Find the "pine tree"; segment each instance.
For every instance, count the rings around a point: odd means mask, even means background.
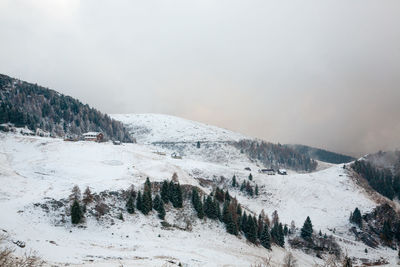
[[[248,178],[251,182],[253,179],[253,177],[251,173],[250,173],[248,177]]]
[[[267,223],[265,224],[262,232],[260,238],[261,245],[268,249],[271,249],[271,238]]]
[[[303,226],[301,230],[301,237],[306,240],[308,240],[310,241],[312,236],[313,230],[311,221],[309,217],[310,216],[308,216],[305,221]]]
[[[175,196],[175,185],[173,181],[172,180],[169,182],[168,189],[168,198],[171,203],[174,203],[175,199],[174,200]]]
[[[257,235],[257,231],[256,226],[253,219],[249,216],[247,221],[248,227],[247,225],[248,230],[246,234],[247,239],[251,242],[254,243],[256,242]]]
[[[229,214],[232,218],[232,214],[230,214],[229,209],[229,203],[226,201],[225,201],[223,206],[222,217],[222,223],[223,221],[226,225],[228,222],[228,220]]]
[[[258,227],[257,232],[257,236],[260,238],[264,228],[264,220],[261,214],[260,214],[258,218],[258,224],[257,222]]]
[[[133,214],[135,212],[134,203],[134,199],[132,195],[130,195],[126,204],[126,208],[128,213],[131,214]]]
[[[221,222],[222,220],[222,216],[220,206],[218,201],[214,198],[214,204],[216,212],[217,220],[218,218]]]
[[[351,215],[350,220],[351,222],[356,224],[357,225],[361,228],[362,226],[362,218],[360,210],[356,207],[354,211]]]
[[[242,227],[240,228],[246,235],[247,229],[247,216],[245,211],[242,216],[240,226]]]
[[[175,184],[175,191],[174,189],[175,193],[174,192],[175,196],[175,200],[176,199],[174,207],[177,208],[182,208],[183,206],[183,201],[182,190],[180,185],[179,182],[176,186]]]
[[[231,197],[228,190],[225,192],[225,196],[224,199],[229,202],[231,199]]]
[[[199,219],[203,219],[204,217],[204,213],[203,204],[201,200],[199,200],[199,205],[197,215]]]
[[[166,213],[165,211],[164,204],[162,200],[161,199],[158,207],[158,217],[162,220],[166,219],[165,218]]]
[[[198,211],[199,213],[199,206],[200,198],[196,188],[193,187],[192,190],[192,202],[193,206],[197,213]]]
[[[144,190],[142,198],[142,213],[146,215],[152,210],[152,202],[151,189],[151,185],[149,179],[150,178],[147,178],[145,183]]]
[[[76,200],[75,199],[71,207],[71,220],[72,224],[79,224],[81,221],[83,217],[83,215],[79,202]]]
[[[234,175],[232,179],[232,187],[236,187],[237,185],[236,176]]]
[[[242,191],[246,188],[246,184],[245,181],[243,181],[240,188],[240,191]]]
[[[197,141],[197,148],[200,148],[200,143],[201,142]]]
[[[226,224],[225,222],[226,226],[227,232],[231,234],[236,235],[238,234],[237,226],[234,221],[232,216],[231,211],[230,213],[228,209],[228,216],[227,214]]]
[[[284,241],[285,243],[284,237],[284,233],[282,223],[279,223],[278,230],[278,245],[282,247],[284,247]]]
[[[287,236],[289,231],[287,226],[285,223],[283,230],[284,236]]]
[[[168,203],[169,201],[169,185],[167,181],[168,180],[164,180],[161,188],[161,198],[164,203]]]
[[[140,211],[142,211],[143,207],[142,200],[142,196],[141,191],[138,191],[138,193],[136,201],[136,209]]]
[[[153,208],[157,211],[161,210],[160,209],[161,201],[162,201],[159,195],[157,194],[154,199],[153,204]]]
[[[258,196],[259,194],[259,189],[257,184],[256,183],[255,190],[255,195]]]

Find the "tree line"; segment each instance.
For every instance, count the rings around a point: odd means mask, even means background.
[[[0,123],[13,123],[18,127],[22,127],[26,126],[33,131],[39,128],[52,134],[52,136],[79,135],[85,132],[92,131],[104,132],[105,137],[126,142],[134,141],[128,131],[121,122],[112,119],[107,115],[82,103],[78,100],[49,89],[33,84],[25,82],[0,74]]]

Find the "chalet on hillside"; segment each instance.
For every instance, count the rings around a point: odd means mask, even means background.
[[[261,173],[269,175],[275,175],[275,170],[271,168],[269,169],[261,169],[260,168],[259,173]]]
[[[83,134],[83,137],[85,141],[91,141],[102,142],[104,138],[104,137],[103,133],[99,132],[88,132]]]

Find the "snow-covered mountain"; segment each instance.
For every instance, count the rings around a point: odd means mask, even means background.
[[[224,142],[241,140],[243,136],[223,129],[166,115],[143,114],[139,115],[113,115],[112,117],[127,124],[138,140],[138,144],[125,144],[118,146],[111,143],[77,142],[67,142],[60,139],[22,135],[11,133],[0,133],[0,205],[3,214],[0,218],[0,229],[9,235],[9,241],[21,240],[27,245],[23,248],[16,247],[18,255],[34,249],[48,264],[78,266],[176,266],[179,262],[186,266],[245,266],[265,262],[270,257],[272,266],[280,266],[286,253],[284,249],[274,245],[271,251],[247,242],[245,238],[227,234],[222,223],[210,220],[197,220],[193,208],[186,208],[181,213],[167,207],[166,221],[175,227],[164,227],[155,213],[145,216],[139,212],[131,215],[123,211],[124,221],[118,220],[117,215],[112,212],[99,219],[89,215],[81,227],[72,226],[61,200],[68,198],[73,186],[78,185],[82,191],[88,186],[94,193],[117,192],[133,186],[141,189],[147,176],[153,182],[160,182],[177,173],[180,185],[193,185],[208,194],[216,186],[228,189],[231,195],[237,198],[247,212],[257,214],[263,210],[269,215],[277,209],[281,222],[289,225],[293,219],[299,229],[309,215],[316,230],[334,236],[344,252],[356,258],[377,259],[382,257],[394,265],[396,251],[382,247],[371,248],[365,253],[365,245],[349,233],[349,214],[357,207],[364,212],[370,211],[377,205],[376,200],[355,182],[350,171],[341,165],[324,164],[319,170],[311,173],[297,173],[289,170],[288,175],[269,175],[258,173],[258,162],[251,160]],[[247,181],[250,172],[260,191],[259,196],[250,197],[238,189],[230,187],[232,175],[236,176],[239,182]],[[156,142],[176,142],[177,140],[191,143],[199,141],[222,142],[220,147],[203,143],[199,149],[191,144],[190,149],[186,146],[180,151],[186,155],[180,159],[170,157],[178,146],[159,146]],[[292,251],[300,266],[311,266],[323,260],[286,245],[286,249]],[[119,206],[118,202],[112,200],[107,204]]]
[[[159,114],[112,114],[111,117],[116,120],[123,122],[130,132],[137,140],[140,143],[171,142],[187,142],[208,141],[212,142],[221,141],[238,141],[246,138],[244,135],[214,126],[169,115]]]

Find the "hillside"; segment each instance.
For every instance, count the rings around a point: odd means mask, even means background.
[[[133,140],[121,123],[112,119],[108,116],[93,108],[92,108],[69,96],[66,96],[55,91],[38,85],[22,81],[0,74],[0,123],[12,123],[19,127],[25,126],[34,131],[39,128],[48,132],[53,136],[63,137],[67,135],[72,136],[80,136],[82,133],[92,131],[102,131],[107,138],[129,142]]]
[[[115,114],[110,116],[115,119],[121,121],[129,131],[136,139],[138,143],[147,144],[151,144],[170,153],[177,153],[182,156],[205,160],[212,162],[227,163],[233,160],[242,164],[244,169],[251,162],[258,166],[253,170],[256,171],[261,168],[285,168],[293,170],[310,172],[316,169],[317,163],[306,154],[300,153],[291,148],[245,136],[228,130],[205,124],[173,116],[158,114]],[[230,155],[229,160],[226,155]]]
[[[285,145],[302,154],[307,155],[313,159],[329,163],[338,164],[343,163],[347,163],[352,161],[356,159],[355,158],[345,155],[313,147],[302,145],[297,144],[293,145]]]
[[[8,186],[0,188],[0,208],[7,216],[0,217],[0,228],[11,236],[13,240],[25,241],[25,248],[17,248],[16,253],[22,254],[32,249],[50,264],[80,266],[106,266],[122,264],[126,266],[176,266],[179,261],[185,266],[247,266],[264,261],[266,257],[272,257],[271,266],[279,266],[283,261],[286,251],[274,245],[271,251],[245,241],[244,237],[237,237],[227,234],[222,224],[217,221],[196,219],[194,211],[186,201],[183,214],[166,205],[166,221],[178,227],[163,227],[155,213],[145,216],[139,212],[131,215],[122,209],[125,221],[118,220],[117,213],[111,211],[100,218],[87,214],[86,222],[80,227],[72,226],[61,203],[69,196],[73,186],[77,185],[83,190],[87,185],[95,193],[105,196],[125,190],[131,186],[140,189],[148,176],[152,182],[160,182],[177,173],[180,184],[196,186],[207,194],[217,186],[228,189],[231,195],[237,198],[247,212],[257,214],[264,210],[269,216],[277,209],[281,222],[289,225],[293,219],[299,230],[307,215],[311,217],[315,232],[320,230],[336,238],[344,251],[358,259],[363,258],[373,260],[381,257],[393,262],[395,251],[382,247],[368,248],[369,254],[364,253],[365,246],[347,231],[351,226],[347,218],[356,206],[364,212],[372,211],[376,204],[363,190],[354,183],[348,171],[337,165],[318,172],[301,174],[290,172],[287,176],[276,175],[270,176],[253,172],[252,185],[257,184],[260,189],[259,196],[249,197],[246,193],[231,187],[231,178],[234,174],[240,183],[248,179],[249,171],[244,170],[243,165],[255,170],[258,166],[251,162],[241,162],[235,155],[227,154],[225,163],[213,162],[197,157],[172,158],[168,155],[156,154],[159,150],[157,146],[138,144],[125,144],[117,147],[111,143],[65,142],[60,139],[22,136],[17,134],[0,133],[0,180]],[[298,249],[291,249],[300,266],[310,266],[323,261]],[[121,205],[111,199],[107,205]],[[186,230],[187,221],[191,222],[191,228]]]

